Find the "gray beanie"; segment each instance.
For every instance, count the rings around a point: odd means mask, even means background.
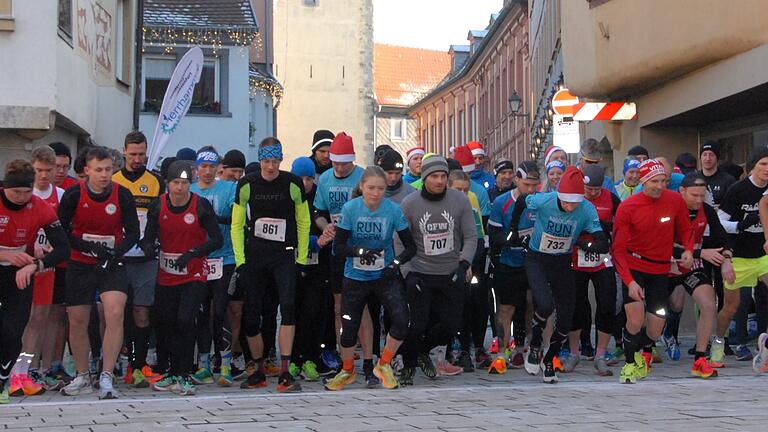
[[[598,165],[592,164],[582,166],[582,171],[584,175],[584,182],[586,186],[593,187],[601,187],[604,182],[604,168]]]
[[[421,173],[421,178],[424,179],[431,174],[438,171],[443,171],[447,174],[449,171],[448,163],[444,157],[437,155],[427,157],[422,160]]]

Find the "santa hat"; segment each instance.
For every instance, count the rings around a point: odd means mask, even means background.
[[[425,155],[425,149],[422,147],[415,147],[410,149],[409,149],[406,154],[406,164],[410,164],[409,163],[412,157],[419,155]]]
[[[456,148],[454,154],[454,159],[462,166],[462,171],[466,172],[470,172],[475,169],[474,158],[472,152],[468,146],[460,146]]]
[[[467,145],[467,146],[471,151],[472,156],[481,156],[479,155],[485,156],[486,154],[483,146],[481,143],[474,141],[470,141]]]
[[[330,149],[330,158],[332,162],[341,162],[339,163],[352,162],[355,160],[355,152],[352,138],[344,132],[339,132],[333,140]]]
[[[583,172],[574,166],[569,166],[561,178],[558,187],[557,195],[561,201],[570,202],[582,202],[584,199],[584,188],[585,182]]]
[[[550,145],[545,151],[544,164],[545,166],[549,163],[551,158],[553,154],[554,153],[558,151],[564,151],[561,147]]]
[[[659,175],[666,175],[665,169],[661,162],[655,159],[648,159],[640,164],[639,169],[640,183],[643,184],[652,178]]]

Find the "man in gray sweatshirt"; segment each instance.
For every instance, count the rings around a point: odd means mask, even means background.
[[[401,374],[401,385],[412,385],[415,366],[419,365],[423,372],[430,378],[436,377],[436,370],[429,357],[429,352],[433,347],[448,344],[461,327],[462,312],[466,282],[471,275],[470,268],[478,240],[472,210],[467,196],[458,191],[447,188],[448,163],[442,156],[430,156],[422,161],[423,189],[418,193],[412,193],[403,200],[401,207],[411,227],[411,231],[417,246],[417,256],[411,260],[411,271],[406,278],[407,299],[411,315],[411,322],[409,334],[400,350],[405,366]]]

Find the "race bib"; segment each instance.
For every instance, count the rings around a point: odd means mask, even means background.
[[[212,281],[217,280],[222,278],[223,274],[223,258],[208,258],[205,262],[207,273],[207,281]]]
[[[569,252],[571,248],[572,238],[570,237],[564,237],[554,236],[543,232],[539,246],[539,252],[555,254],[564,254]]]
[[[286,224],[286,219],[265,218],[261,218],[255,221],[254,232],[255,237],[272,241],[285,242]]]
[[[161,269],[165,272],[172,275],[177,275],[182,276],[187,275],[187,271],[186,267],[180,270],[176,266],[176,260],[183,254],[177,253],[168,253],[161,251],[159,255],[159,264]]]
[[[612,265],[611,259],[609,254],[602,254],[595,252],[588,252],[578,248],[577,252],[578,256],[577,263],[578,268],[592,268],[597,267],[603,264],[610,268]]]
[[[379,271],[384,269],[384,258],[383,254],[381,256],[372,260],[368,260],[362,257],[353,258],[353,268],[357,270],[364,271]]]
[[[423,239],[424,250],[427,256],[433,256],[440,255],[452,252],[454,249],[454,237],[452,232],[448,231],[443,233],[435,234],[426,234]]]
[[[100,244],[105,247],[113,249],[115,245],[115,236],[107,235],[99,235],[93,234],[85,233],[81,236],[83,240]],[[86,253],[85,256],[97,257],[94,254]]]
[[[35,257],[40,258],[44,254],[50,251],[50,246],[47,240],[47,237],[44,230],[40,229],[37,234],[34,245],[34,249]]]
[[[0,251],[7,252],[25,252],[26,250],[26,246],[22,245],[23,246],[13,247],[0,246]],[[10,266],[11,264],[10,262],[2,261],[0,261],[0,266]]]

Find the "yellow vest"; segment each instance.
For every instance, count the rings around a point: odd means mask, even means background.
[[[160,195],[161,187],[159,179],[149,171],[145,171],[136,181],[131,181],[123,175],[122,170],[112,175],[112,180],[117,183],[126,188],[130,191],[134,198],[137,209],[147,211],[151,202]]]

